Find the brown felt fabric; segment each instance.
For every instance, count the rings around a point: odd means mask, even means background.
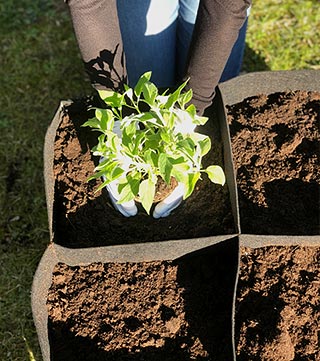
[[[110,89],[117,90],[122,87],[123,83],[126,82],[126,70],[124,62],[124,58],[123,47],[118,19],[117,12],[116,0],[67,0],[69,6],[75,32],[86,70],[90,77],[92,83],[98,88],[106,87]]]

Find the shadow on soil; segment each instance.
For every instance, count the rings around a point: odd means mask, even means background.
[[[238,189],[239,195],[241,228],[243,233],[254,234],[281,235],[319,235],[319,201],[320,187],[316,182],[310,183],[304,182],[298,179],[293,179],[288,181],[283,179],[278,179],[265,184],[265,198],[266,206],[260,206],[255,204],[244,195],[242,191]]]

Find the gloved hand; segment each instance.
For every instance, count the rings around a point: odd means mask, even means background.
[[[162,201],[157,204],[153,212],[153,217],[156,218],[167,217],[171,212],[173,210],[179,206],[183,199],[183,195],[185,190],[185,187],[183,183],[179,183],[177,187],[175,188],[171,194]]]
[[[153,217],[157,219],[163,217],[169,216],[171,212],[179,206],[183,199],[184,190],[184,183],[179,183],[178,185],[169,196],[157,204],[153,212]],[[118,180],[114,180],[106,186],[111,201],[116,210],[126,217],[136,216],[138,210],[134,200],[122,203],[121,204],[117,203],[120,198],[118,190]],[[105,160],[102,157],[100,160],[101,161]],[[102,177],[104,182],[106,179]]]
[[[134,200],[122,203],[121,204],[117,203],[120,198],[120,196],[118,190],[118,181],[114,180],[106,186],[111,201],[116,210],[118,210],[123,216],[128,217],[134,216],[137,214],[138,210]],[[102,177],[104,181],[105,181],[105,177]],[[104,160],[103,159],[102,157],[100,161]]]
[[[153,217],[157,219],[157,218],[166,217],[170,215],[171,211],[175,209],[179,206],[183,199],[183,195],[185,190],[185,187],[183,183],[178,183],[178,185],[169,196],[157,204],[153,212]],[[120,197],[118,190],[119,179],[116,179],[108,184],[106,187],[111,201],[116,210],[126,217],[136,216],[138,210],[134,200],[133,200],[119,204],[118,201]],[[115,125],[113,130],[121,139],[122,135],[119,122],[115,122]],[[104,157],[100,157],[100,162],[104,161]],[[104,182],[107,178],[102,177]]]

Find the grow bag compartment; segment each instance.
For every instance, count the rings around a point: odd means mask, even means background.
[[[194,242],[177,241],[81,249],[83,250],[68,249],[53,244],[48,247],[35,274],[32,293],[34,318],[44,360],[134,360],[149,359],[184,360],[194,356],[227,355],[230,360],[234,358],[233,325],[232,321],[235,279],[237,275],[238,245],[237,237],[226,240],[225,237],[215,237],[210,247],[208,240],[199,239]],[[115,345],[114,349],[105,352],[101,344],[108,348],[104,334],[99,334],[100,329],[106,324],[110,325],[116,316],[120,324],[107,329],[110,334],[114,327],[124,346]],[[152,267],[153,262],[166,268],[164,274],[169,274],[168,267],[176,267],[176,277],[169,282],[160,283],[162,275],[146,273],[141,279],[138,273],[146,267]],[[120,272],[121,278],[109,280],[108,275],[112,266],[133,267],[138,281],[133,286]],[[48,320],[48,310],[50,306],[55,308],[55,314],[67,314],[64,326],[58,322],[53,323]],[[86,308],[91,299],[90,292],[95,292],[97,308],[94,316],[86,315]],[[139,353],[130,352],[127,339],[139,335],[135,345],[142,349]],[[120,304],[115,305],[111,302],[118,297],[120,292],[127,292],[125,297],[131,300],[127,307],[125,298]],[[86,280],[82,274],[88,275],[93,266],[103,268],[104,272],[93,272],[93,280]],[[80,286],[79,292],[74,290],[70,280],[77,272]],[[59,270],[60,266],[69,268],[74,272],[71,278],[66,272],[61,276]],[[142,298],[136,294],[140,287],[144,291],[150,289]],[[125,322],[134,319],[136,325],[132,330]],[[73,302],[80,312],[72,313]],[[50,296],[47,306],[48,292],[50,286],[55,288],[49,292]],[[60,283],[61,278],[67,278],[66,284]],[[115,308],[119,309],[119,315],[114,316]],[[65,305],[66,299],[70,303],[70,307]],[[105,314],[101,315],[101,309],[106,310]],[[114,288],[108,292],[111,283]],[[143,310],[148,316],[145,320]],[[80,326],[86,324],[83,331]],[[152,288],[152,284],[160,286]],[[90,333],[85,333],[89,327]],[[83,297],[82,303],[78,298]],[[106,299],[100,296],[105,295]]]
[[[318,127],[320,103],[320,71],[282,71],[278,72],[264,72],[245,75],[221,84],[221,88],[229,124],[239,201],[240,239],[257,242],[263,245],[267,238],[280,245],[282,236],[284,244],[295,243],[295,236],[299,245],[303,239],[308,243],[316,242],[320,233],[319,220],[319,131]]]
[[[93,174],[97,160],[89,150],[97,143],[96,133],[87,128],[80,127],[88,117],[87,106],[84,102],[62,103],[48,131],[45,147],[45,162],[48,166],[45,170],[47,196],[50,200],[49,219],[52,228],[53,242],[62,246],[74,248],[104,246],[154,241],[164,241],[178,239],[188,239],[221,235],[238,234],[238,216],[232,160],[228,130],[224,114],[224,109],[219,92],[213,105],[209,108],[207,114],[210,120],[198,131],[204,132],[211,137],[212,149],[203,159],[204,167],[210,164],[218,164],[224,169],[227,182],[223,187],[210,182],[206,175],[196,184],[196,191],[187,199],[168,217],[155,220],[143,211],[139,211],[138,216],[125,218],[112,207],[106,188],[99,192],[94,192],[102,180],[87,182],[88,177]]]

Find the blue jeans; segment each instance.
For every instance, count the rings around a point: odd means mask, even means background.
[[[152,81],[159,87],[169,87],[175,85],[180,80],[184,73],[188,53],[199,4],[199,0],[117,0],[118,15],[126,59],[126,65],[129,83],[132,87],[144,72],[152,70]],[[242,62],[247,24],[247,20],[241,30],[222,75],[221,82],[239,75]]]

